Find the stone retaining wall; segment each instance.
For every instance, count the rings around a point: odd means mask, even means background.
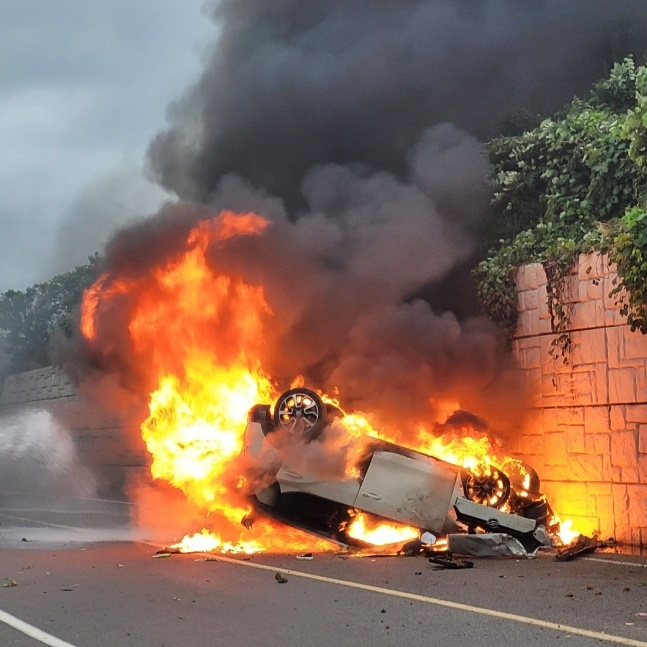
[[[540,263],[521,267],[517,274],[519,323],[512,346],[535,397],[533,412],[510,450],[536,468],[542,480],[542,489],[561,518],[572,518],[580,532],[596,533],[638,546],[647,545],[647,337],[630,331],[615,299],[609,297],[616,274],[602,256],[582,256],[575,273],[569,278],[567,301],[570,311],[572,346],[568,364],[553,359],[548,352],[555,337],[547,304],[547,277]],[[120,497],[128,474],[148,472],[148,458],[135,423],[129,424],[124,417],[99,408],[91,399],[77,392],[71,382],[54,366],[6,378],[0,401],[0,415],[15,413],[31,408],[44,408],[52,412],[73,437],[84,461],[97,472],[104,493]],[[146,416],[140,412],[129,419],[141,421]]]
[[[647,336],[630,331],[616,298],[609,297],[617,274],[605,257],[596,254],[582,256],[574,273],[570,276],[565,301],[569,309],[572,346],[567,363],[549,356],[550,345],[555,337],[547,304],[547,277],[541,264],[528,265],[519,269],[517,276],[519,320],[513,347],[535,397],[534,411],[515,447],[517,454],[537,469],[545,492],[560,517],[574,519],[577,528],[588,534],[597,531],[603,538],[614,536],[617,540],[640,546],[647,545]]]

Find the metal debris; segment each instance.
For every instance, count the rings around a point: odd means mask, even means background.
[[[280,584],[289,582],[288,581],[288,579],[281,574],[282,573],[277,572],[275,575],[275,580]]]
[[[254,524],[256,519],[250,514],[245,514],[241,520],[241,525],[243,525],[246,529],[251,530]]]
[[[534,556],[535,552],[529,553],[518,539],[504,533],[481,533],[477,534],[448,534],[448,547],[450,552],[479,557],[490,557],[507,556],[530,557]]]
[[[591,538],[580,534],[576,541],[559,551],[554,558],[555,561],[569,561],[577,557],[594,552],[599,547],[599,543],[596,537]]]
[[[422,552],[423,548],[423,542],[419,539],[415,539],[405,543],[401,547],[397,552],[397,556],[414,556],[418,555]]]
[[[448,555],[446,556],[440,556],[429,558],[429,562],[433,563],[445,569],[456,569],[473,568],[474,562],[467,560],[456,558]]]

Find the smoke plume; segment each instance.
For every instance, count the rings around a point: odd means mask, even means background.
[[[301,184],[307,172],[316,165],[362,163],[400,175],[407,172],[407,157],[429,127],[448,121],[478,137],[494,132],[506,118],[520,111],[545,112],[558,109],[576,94],[588,92],[591,82],[603,76],[612,61],[633,50],[644,55],[647,38],[647,19],[643,0],[588,0],[520,2],[509,0],[321,0],[317,2],[246,0],[222,0],[209,4],[212,18],[221,30],[221,37],[206,58],[205,70],[196,85],[170,108],[170,126],[150,146],[151,166],[162,184],[185,199],[208,201],[224,174],[235,173],[287,201],[289,206],[302,205]],[[460,165],[445,169],[457,173],[450,184],[455,187],[462,174]]]
[[[310,385],[339,390],[344,405],[376,412],[382,420],[401,426],[435,417],[437,400],[455,400],[505,435],[518,425],[526,398],[513,363],[493,325],[479,317],[460,322],[451,312],[435,312],[432,304],[414,297],[442,280],[475,251],[489,200],[487,181],[489,166],[482,140],[518,111],[541,112],[554,110],[602,76],[614,58],[647,44],[647,24],[643,0],[521,3],[508,0],[322,0],[318,2],[243,0],[223,0],[208,5],[221,32],[198,82],[169,109],[169,127],[150,144],[149,164],[159,183],[181,198],[154,216],[118,233],[107,245],[104,271],[123,278],[148,276],[155,266],[183,250],[190,226],[225,209],[257,213],[271,221],[263,236],[239,236],[206,250],[212,271],[237,275],[252,285],[263,285],[273,314],[267,328],[263,367],[283,385],[300,373]],[[141,375],[135,375],[126,326],[128,299],[120,312],[111,312],[109,343],[102,365],[145,390]]]

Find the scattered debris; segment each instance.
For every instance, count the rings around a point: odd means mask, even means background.
[[[275,580],[280,584],[289,582],[288,581],[288,579],[281,574],[282,573],[277,572],[275,575]]]
[[[13,587],[17,586],[17,585],[16,581],[8,577],[5,577],[3,581],[3,582],[2,586],[6,588],[7,587]]]
[[[297,560],[305,560],[309,561],[313,560],[313,554],[311,553],[305,553],[303,554],[298,554],[296,557]]]
[[[418,555],[422,552],[423,548],[423,542],[419,539],[415,539],[405,543],[401,547],[397,552],[397,556],[414,556]]]
[[[163,551],[159,551],[152,555],[153,558],[166,558],[170,557],[172,553],[171,552]]]
[[[437,537],[429,531],[426,531],[421,534],[420,539],[420,540],[423,544],[431,546],[432,545],[437,541]]]
[[[480,533],[476,534],[448,534],[448,547],[450,552],[479,557],[513,556],[524,557],[534,557],[538,548],[529,552],[519,540],[505,533]]]
[[[471,568],[474,566],[474,562],[467,560],[456,558],[448,555],[446,556],[440,556],[429,558],[429,562],[431,562],[443,568],[450,569],[458,569]]]
[[[250,514],[245,514],[241,520],[241,525],[243,525],[246,529],[251,530],[255,522],[255,518]]]
[[[555,561],[569,561],[577,557],[594,552],[599,547],[599,543],[596,537],[591,538],[580,534],[576,541],[559,551],[554,558]]]

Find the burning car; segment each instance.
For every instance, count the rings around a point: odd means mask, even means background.
[[[510,463],[508,473],[497,467],[488,466],[478,470],[467,470],[430,455],[368,435],[351,431],[343,411],[335,405],[324,401],[315,391],[297,387],[281,394],[273,405],[257,404],[250,410],[244,437],[243,453],[248,464],[247,487],[255,508],[281,521],[343,544],[363,544],[350,533],[353,519],[359,514],[415,529],[421,535],[426,532],[439,536],[455,533],[503,533],[517,540],[528,553],[552,545],[545,529],[551,510],[539,491],[539,479],[532,468],[517,461]],[[345,469],[336,473],[319,462],[321,457],[330,455],[330,446],[337,448],[336,454]],[[318,452],[319,445],[329,445],[326,452]]]

